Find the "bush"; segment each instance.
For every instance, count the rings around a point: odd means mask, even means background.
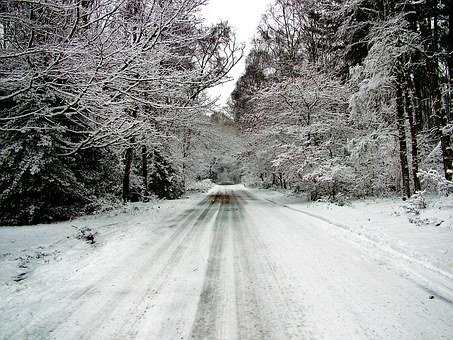
[[[87,227],[80,227],[72,226],[77,230],[76,239],[81,240],[93,245],[97,242],[96,241],[97,232],[93,231],[91,228]]]
[[[422,184],[427,191],[434,192],[439,194],[443,196],[448,196],[449,192],[453,187],[453,183],[449,181],[442,175],[438,173],[438,171],[432,169],[428,171],[419,171],[418,175]]]
[[[208,192],[214,185],[214,184],[211,179],[205,179],[200,181],[194,182],[188,185],[187,189],[188,191],[203,192]]]
[[[149,170],[149,187],[148,185],[149,192],[155,194],[158,198],[171,199],[175,199],[182,196],[184,192],[184,183],[181,175],[169,160],[163,156],[160,152],[154,151],[153,162]]]
[[[334,165],[332,166],[327,166],[318,168],[314,171],[303,176],[300,185],[309,195],[311,200],[315,200],[326,196],[333,200],[340,194],[340,200],[342,195],[344,197],[351,192],[351,188],[355,179],[352,169],[346,166],[338,165]]]
[[[116,162],[108,152],[99,149],[93,150],[86,150],[70,156],[57,156],[61,151],[50,137],[36,132],[30,132],[25,136],[12,136],[0,151],[0,225],[14,225],[43,223],[70,219],[83,214],[92,213],[97,207],[97,199],[115,191],[117,174]]]

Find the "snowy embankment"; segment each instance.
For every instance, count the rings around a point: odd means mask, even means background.
[[[427,207],[420,210],[417,215],[408,212],[406,208],[409,204],[397,198],[370,199],[354,201],[347,205],[341,206],[327,202],[310,202],[299,196],[266,190],[257,190],[262,197],[275,204],[319,219],[346,232],[344,236],[354,242],[365,245],[371,249],[376,248],[386,253],[393,258],[398,258],[406,263],[401,266],[406,268],[408,262],[440,274],[449,280],[453,279],[453,199],[449,197],[427,197]]]
[[[12,289],[21,289],[15,283],[27,280],[33,275],[36,269],[41,270],[43,264],[53,264],[69,258],[74,263],[95,251],[100,252],[106,244],[122,238],[126,235],[142,235],[143,230],[151,230],[159,227],[158,222],[169,218],[178,212],[188,208],[201,198],[199,193],[194,193],[189,197],[180,200],[156,201],[146,203],[131,203],[119,209],[106,213],[83,217],[70,221],[51,224],[13,227],[0,227],[0,300],[2,291]],[[94,245],[91,241],[90,235],[94,236]]]
[[[215,185],[210,179],[206,179],[204,180],[198,181],[190,183],[189,184],[187,187],[187,191],[190,192],[207,192],[212,189]]]

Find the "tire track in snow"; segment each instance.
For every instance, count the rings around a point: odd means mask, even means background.
[[[261,302],[257,294],[255,285],[258,279],[257,274],[251,261],[250,246],[247,237],[241,211],[242,208],[236,196],[234,203],[237,209],[233,216],[233,220],[234,261],[235,284],[236,298],[236,308],[238,324],[238,333],[240,339],[268,339],[271,332],[267,327],[268,323],[265,317],[262,313],[263,309],[259,302]]]
[[[113,270],[102,276],[80,291],[72,294],[71,299],[73,302],[66,305],[62,308],[47,314],[43,315],[36,313],[37,316],[29,322],[26,328],[17,330],[12,334],[8,335],[8,338],[16,338],[25,331],[29,334],[34,334],[36,329],[38,335],[44,332],[51,334],[62,326],[73,316],[87,305],[92,303],[92,299],[96,300],[96,295],[99,291],[99,288],[103,288],[103,284],[108,284],[116,277],[123,275],[120,271]],[[180,238],[182,240],[177,244],[181,245],[187,235],[191,233],[200,218],[205,218],[211,207],[210,203],[201,212],[195,208],[204,206],[209,202],[206,197],[194,207],[178,215],[173,219],[178,226],[167,238],[162,241],[162,243],[154,252],[150,253],[149,258],[139,270],[135,271],[133,279],[140,277],[146,267],[149,267],[149,262],[154,261],[164,254],[166,250]],[[91,330],[101,323],[97,320],[105,320],[121,301],[125,298],[127,294],[120,294],[120,296],[116,295],[103,304],[99,310],[100,319],[96,320],[88,328]],[[133,260],[143,252],[143,248],[141,247],[124,259],[124,262]],[[184,233],[187,223],[196,218],[195,222],[187,233]],[[119,265],[118,268],[122,268],[122,271],[127,273],[131,269],[126,265]],[[176,222],[181,218],[181,222]]]
[[[212,240],[208,258],[208,265],[205,273],[205,277],[197,308],[197,310],[191,333],[190,338],[195,339],[221,339],[221,325],[219,324],[222,319],[222,294],[221,290],[222,280],[221,275],[222,257],[225,239],[225,221],[228,212],[225,206],[225,203],[221,203],[220,209],[215,222]]]
[[[126,314],[127,318],[121,321],[119,328],[115,330],[111,338],[118,339],[135,338],[139,330],[139,325],[150,308],[150,304],[156,295],[158,295],[181,260],[194,240],[195,240],[205,231],[206,222],[217,212],[213,204],[206,202],[207,206],[203,211],[196,219],[188,231],[177,243],[177,245],[161,268],[154,273],[152,273],[156,263],[167,254],[171,244],[165,245],[159,248],[143,267],[148,267],[148,271],[144,269],[137,282],[130,280],[137,286],[145,287],[144,292],[134,297],[132,291],[124,295],[112,297],[111,301],[106,303],[103,309],[99,311],[93,319],[98,320],[93,328],[85,332],[83,338],[92,338],[94,331],[99,328],[108,319],[112,319],[112,314],[125,300],[130,306]]]
[[[244,191],[238,197],[238,205],[240,208],[238,214],[239,223],[236,225],[239,236],[239,243],[244,245],[241,257],[249,273],[249,280],[255,284],[255,290],[257,307],[260,311],[259,319],[265,326],[260,329],[260,337],[268,339],[303,339],[305,335],[302,329],[305,315],[302,306],[298,305],[292,297],[294,295],[293,289],[290,285],[291,281],[284,271],[270,258],[270,251],[267,245],[259,234],[260,225],[250,225],[251,219],[247,210],[242,208],[250,202],[256,201],[255,197],[251,196],[248,192]],[[241,314],[237,318],[242,319]],[[254,336],[250,337],[245,338],[254,338]]]

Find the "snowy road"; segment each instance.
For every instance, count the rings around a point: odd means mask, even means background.
[[[275,204],[261,197],[260,193],[234,186],[218,188],[195,206],[167,220],[158,229],[137,228],[133,234],[114,235],[106,245],[80,261],[71,261],[70,257],[36,273],[30,285],[16,291],[0,304],[0,337],[6,339],[324,339],[453,339],[453,280],[445,273],[427,268],[409,258],[376,247],[323,220]]]

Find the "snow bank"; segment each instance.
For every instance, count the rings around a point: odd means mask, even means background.
[[[203,180],[195,182],[189,184],[187,188],[187,191],[192,192],[208,192],[215,184],[210,179],[207,179]]]
[[[94,247],[101,248],[110,237],[126,233],[133,233],[144,226],[149,229],[158,228],[160,221],[171,217],[177,212],[189,207],[202,197],[198,194],[192,194],[190,199],[153,201],[148,203],[131,203],[109,212],[78,218],[71,221],[49,224],[13,227],[0,227],[0,300],[2,300],[2,288],[8,287],[14,288],[17,283],[29,278],[37,268],[53,263],[58,262],[69,253],[77,257],[81,257],[92,252]],[[80,230],[88,227],[96,235],[94,246],[78,238]]]
[[[434,196],[427,197],[427,209],[421,209],[419,215],[414,216],[406,211],[405,206],[408,204],[397,198],[373,199],[354,201],[345,206],[339,206],[335,204],[326,202],[311,202],[302,197],[273,191],[260,190],[260,194],[273,203],[311,215],[354,234],[371,242],[376,246],[396,253],[411,260],[416,261],[428,268],[440,272],[445,273],[449,276],[453,276],[453,200],[449,198]]]
[[[215,185],[208,191],[208,195],[225,194],[227,194],[236,191],[240,191],[245,190],[245,188],[244,184],[235,184],[233,185]]]

